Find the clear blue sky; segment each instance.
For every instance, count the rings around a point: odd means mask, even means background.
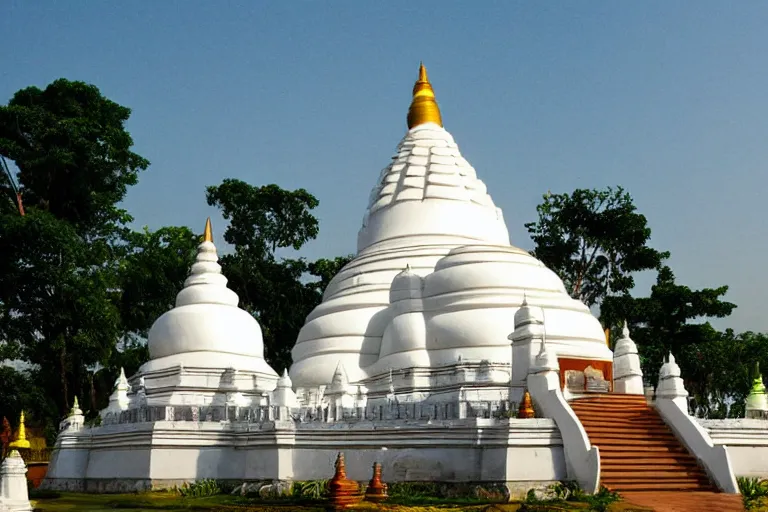
[[[768,331],[768,230],[766,220],[768,105],[768,3],[762,1],[532,2],[371,2],[198,2],[33,2],[6,0],[0,6],[0,102],[27,85],[44,86],[60,76],[95,83],[106,96],[134,110],[128,126],[138,152],[153,163],[125,200],[138,226],[187,225],[201,231],[206,215],[212,215],[220,236],[224,222],[204,202],[204,188],[231,176],[253,183],[306,188],[320,199],[321,236],[301,253],[310,258],[353,252],[368,193],[405,131],[405,116],[420,59],[426,63],[442,110],[444,122],[504,213],[514,245],[531,248],[523,223],[532,220],[543,193],[620,184],[629,190],[653,229],[653,246],[673,253],[670,262],[680,282],[694,287],[731,285],[728,299],[740,305],[733,316],[716,326]],[[637,292],[645,293],[652,281],[643,279]]]

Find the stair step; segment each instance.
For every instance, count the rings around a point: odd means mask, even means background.
[[[628,483],[606,484],[601,481],[608,489],[615,491],[700,491],[712,491],[715,489],[710,485],[702,485],[697,483],[677,482],[666,482],[662,483],[650,482],[636,482]]]
[[[672,445],[661,447],[653,447],[652,451],[649,446],[635,445],[616,445],[604,444],[599,446],[601,457],[610,458],[619,458],[654,457],[684,456],[691,457],[684,448]]]
[[[625,467],[617,471],[611,471],[601,468],[601,480],[617,480],[626,479],[634,481],[640,481],[645,479],[652,480],[687,479],[696,480],[702,479],[707,480],[708,477],[700,469],[694,468],[690,470],[678,470],[662,467],[658,467],[653,470],[637,471],[627,471]]]
[[[615,420],[607,421],[603,419],[579,417],[580,421],[585,427],[589,426],[600,427],[610,427],[618,429],[631,429],[637,427],[649,428],[651,427],[669,429],[661,420],[652,420],[638,419],[636,420],[624,419],[620,421]]]
[[[658,470],[661,468],[673,468],[678,469],[689,468],[694,471],[698,466],[694,460],[679,460],[672,458],[660,459],[640,459],[645,462],[638,463],[635,461],[629,461],[620,463],[615,461],[611,461],[607,460],[601,463],[601,470],[605,472],[614,471],[641,471]],[[652,461],[649,463],[646,461]]]
[[[681,446],[674,440],[648,438],[634,439],[626,439],[618,437],[614,437],[612,438],[601,438],[593,440],[590,438],[591,443],[600,446],[634,446],[668,448],[677,448]]]
[[[617,431],[618,430],[596,431],[591,428],[585,428],[586,432],[590,439],[605,438],[622,438],[627,439],[640,436],[644,438],[667,439],[671,442],[677,442],[677,439],[673,433],[669,431],[661,430],[642,429]]]
[[[571,409],[575,411],[592,412],[598,413],[605,410],[610,407],[610,411],[623,412],[646,413],[653,411],[646,406],[629,405],[623,406],[625,405],[616,406],[618,405],[600,404],[572,404]]]

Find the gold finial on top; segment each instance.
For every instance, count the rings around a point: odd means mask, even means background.
[[[428,78],[426,69],[421,62],[419,72],[419,77],[413,88],[413,98],[408,113],[407,120],[409,129],[427,123],[434,123],[443,127],[440,111],[436,101],[434,92]]]
[[[20,420],[19,425],[17,431],[16,439],[8,445],[10,449],[30,449],[31,445],[29,441],[26,439],[25,424],[25,418],[23,410],[20,416]]]
[[[213,237],[212,232],[211,221],[210,217],[208,217],[206,222],[203,241],[206,242],[213,242]]]

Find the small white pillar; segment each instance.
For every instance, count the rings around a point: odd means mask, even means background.
[[[656,397],[657,401],[664,400],[672,400],[687,416],[688,412],[687,398],[688,393],[684,386],[683,379],[680,377],[681,373],[679,366],[676,364],[674,356],[670,353],[667,360],[662,365],[660,371],[658,385],[656,391]]]
[[[543,312],[541,308],[529,306],[527,296],[524,295],[521,306],[514,316],[514,331],[507,337],[511,342],[511,371],[509,397],[510,402],[519,403],[522,399],[527,383],[527,378],[531,368],[535,365],[537,356],[540,352],[542,347],[545,333]]]
[[[82,411],[79,406],[78,396],[75,396],[73,405],[69,413],[65,419],[60,422],[59,427],[59,432],[66,430],[78,431],[83,427],[85,419]]]
[[[622,336],[617,342],[614,348],[614,358],[613,369],[614,385],[613,390],[617,393],[643,395],[644,393],[642,377],[643,377],[636,343],[631,339],[626,319],[622,330]]]
[[[26,476],[27,470],[26,466],[21,456],[17,450],[12,450],[0,467],[0,506],[4,506],[11,512],[30,512],[33,510],[29,500]]]
[[[126,377],[123,367],[121,367],[119,375],[114,384],[115,387],[113,392],[110,396],[108,406],[104,410],[100,411],[100,415],[104,421],[108,414],[112,413],[115,417],[119,417],[121,412],[127,410],[130,405],[130,400],[128,396],[128,392],[131,388]]]

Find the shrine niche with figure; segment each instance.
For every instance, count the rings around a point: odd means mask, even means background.
[[[585,393],[605,393],[612,392],[613,388],[612,383],[612,361],[591,360],[571,358],[558,358],[560,369],[560,383],[562,391],[567,389],[570,393],[578,394]]]

